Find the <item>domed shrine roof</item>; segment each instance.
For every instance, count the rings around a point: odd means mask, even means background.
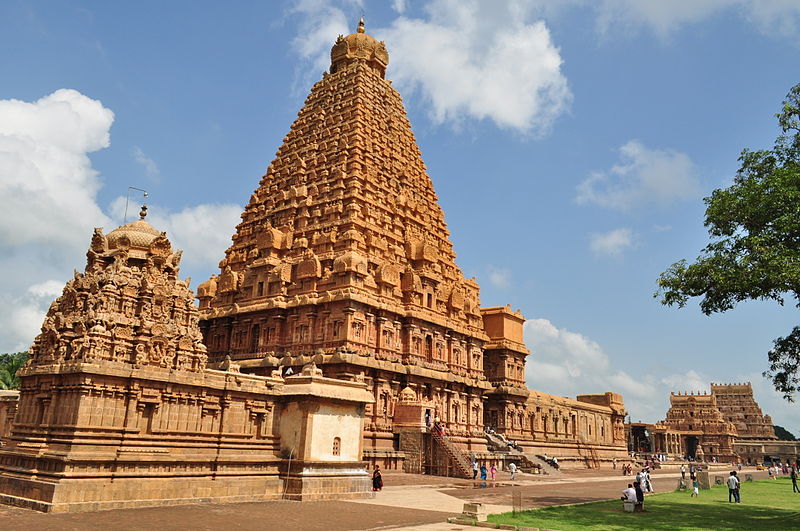
[[[339,36],[331,50],[331,73],[336,72],[347,64],[359,59],[366,60],[367,64],[379,72],[383,78],[389,59],[388,52],[383,41],[379,41],[365,33],[365,27],[363,18],[361,18],[358,25],[357,32],[346,36]]]
[[[117,228],[110,232],[106,237],[109,249],[123,249],[131,251],[131,255],[135,257],[145,257],[143,256],[138,256],[142,251],[146,252],[152,243],[161,233],[146,221],[147,208],[146,205],[142,207],[140,214],[140,219]]]

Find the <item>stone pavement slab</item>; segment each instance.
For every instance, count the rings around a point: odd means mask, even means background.
[[[438,511],[451,514],[458,514],[462,512],[465,501],[456,497],[447,494],[435,487],[409,486],[401,486],[397,487],[388,487],[377,493],[374,499],[351,500],[352,503],[398,507],[431,511]],[[495,513],[512,511],[512,506],[497,504],[483,504],[488,513]]]

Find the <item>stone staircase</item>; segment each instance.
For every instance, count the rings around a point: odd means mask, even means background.
[[[484,433],[489,449],[494,452],[499,453],[506,454],[510,457],[519,459],[522,469],[529,469],[538,468],[541,473],[551,475],[562,475],[561,471],[545,461],[541,456],[526,453],[516,449],[508,445],[508,441],[498,434]]]
[[[538,467],[541,471],[541,473],[554,476],[563,475],[562,471],[556,468],[546,461],[542,456],[524,453],[516,450],[512,450],[510,455],[520,455],[523,461],[527,461],[526,465],[533,467]]]
[[[483,433],[487,441],[487,445],[491,451],[496,452],[505,453],[509,453],[510,449],[511,449],[508,445],[506,440],[499,435],[486,432]]]
[[[432,440],[444,453],[448,458],[453,466],[453,470],[457,475],[457,477],[461,477],[469,479],[472,478],[472,467],[469,458],[458,448],[447,437],[437,430],[430,430]]]

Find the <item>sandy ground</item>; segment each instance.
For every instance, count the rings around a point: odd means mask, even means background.
[[[513,492],[521,493],[523,508],[538,507],[617,498],[632,478],[622,476],[615,470],[575,470],[556,477],[546,476],[520,475],[512,482],[508,473],[501,473],[494,484],[455,479],[388,472],[384,474],[385,487],[374,499],[354,501],[237,503],[233,504],[212,504],[116,510],[73,514],[48,514],[0,505],[0,531],[25,531],[108,530],[113,529],[163,531],[184,529],[203,530],[346,530],[391,529],[446,530],[467,529],[446,522],[446,518],[459,514],[465,501],[485,504],[491,513],[511,510]],[[655,471],[651,477],[656,491],[674,490],[681,474],[673,469]],[[767,473],[745,468],[744,473],[752,473],[755,479],[765,478]],[[710,472],[711,481],[717,475],[727,476],[727,468]]]

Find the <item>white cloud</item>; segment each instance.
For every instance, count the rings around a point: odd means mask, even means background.
[[[659,380],[673,392],[710,392],[710,378],[693,370],[689,370],[684,373],[678,373],[664,376]]]
[[[664,385],[651,376],[635,377],[627,371],[614,367],[600,344],[582,334],[557,327],[547,319],[531,319],[524,324],[525,342],[532,352],[526,365],[527,383],[529,388],[562,396],[574,397],[579,394],[603,393],[609,391],[622,393],[628,410],[634,418],[640,418],[653,422],[664,417],[668,395]]]
[[[152,178],[158,178],[160,174],[159,168],[154,160],[145,154],[143,150],[138,146],[134,146],[132,153],[136,162],[140,164],[144,168],[147,175]]]
[[[618,367],[606,353],[600,344],[582,334],[558,327],[545,318],[527,320],[524,326],[525,341],[531,352],[526,365],[527,384],[529,388],[561,396],[573,397],[579,394],[601,393],[608,391],[621,393],[632,420],[653,423],[664,419],[669,408],[670,392],[710,392],[710,383],[717,380],[693,369],[675,373],[663,372],[649,372],[638,366]],[[800,431],[800,409],[794,404],[786,402],[771,386],[770,382],[758,374],[740,374],[731,381],[751,381],[756,400],[764,413],[773,416],[773,422],[785,427],[797,435]]]
[[[158,205],[148,205],[147,221],[156,228],[166,232],[173,248],[183,250],[181,265],[182,271],[191,271],[199,274],[203,270],[213,270],[224,256],[224,252],[231,245],[231,237],[241,219],[242,206],[235,204],[202,204],[187,207],[175,212]],[[123,195],[116,198],[109,208],[116,221],[116,225],[122,225],[126,199]],[[130,203],[128,207],[128,223],[138,218],[139,204]]]
[[[490,265],[488,268],[488,281],[494,286],[501,289],[508,289],[511,285],[511,271],[507,268],[500,268]]]
[[[585,180],[577,186],[576,202],[580,204],[593,203],[607,208],[625,211],[652,205],[666,206],[676,201],[693,198],[699,194],[700,189],[695,166],[687,155],[673,150],[650,149],[637,140],[631,140],[619,148],[621,158],[621,162],[602,172],[594,172]]]
[[[84,270],[86,253],[94,227],[103,227],[107,233],[121,223],[125,199],[120,197],[111,207],[112,216],[106,215],[96,202],[100,185],[97,173],[92,167],[88,154],[108,146],[114,114],[100,103],[74,90],[62,89],[33,103],[14,100],[0,100],[0,202],[4,205],[0,218],[0,270],[11,273],[0,277],[0,352],[28,349],[40,327],[47,309],[54,298],[58,296],[73,269]],[[185,250],[183,261],[184,270],[211,269],[223,257],[242,209],[237,205],[204,204],[185,208],[178,212],[164,211],[155,207],[149,221],[156,227],[167,232],[175,247]]]
[[[235,204],[203,204],[189,207],[177,212],[171,213],[155,209],[149,218],[152,224],[162,230],[166,231],[174,247],[183,250],[182,266],[184,270],[189,269],[213,268],[224,256],[224,252],[231,245],[231,237],[240,221],[242,206]],[[199,279],[200,283],[206,279]]]
[[[109,130],[115,115],[98,101],[89,98],[73,90],[62,89],[33,103],[16,100],[0,100],[0,198],[3,208],[0,218],[0,248],[10,249],[31,244],[45,244],[63,248],[81,242],[94,226],[101,225],[109,220],[94,201],[100,182],[87,154],[109,146]]]
[[[405,0],[393,0],[392,3],[392,8],[398,13],[402,13],[404,12],[406,8],[406,4]]]
[[[605,233],[594,233],[590,234],[590,249],[597,255],[615,257],[620,257],[624,251],[630,248],[634,245],[634,232],[629,228],[618,228]]]
[[[48,298],[53,299],[60,295],[64,286],[64,282],[53,280],[47,280],[47,281],[28,287],[27,292],[32,296],[42,298]]]
[[[547,134],[556,118],[568,109],[572,98],[568,83],[561,71],[562,59],[544,21],[534,19],[533,4],[525,2],[484,3],[474,0],[468,1],[438,0],[427,5],[424,18],[399,17],[387,28],[376,30],[375,34],[388,43],[391,63],[389,75],[408,96],[418,93],[430,105],[432,118],[439,123],[448,122],[457,124],[464,119],[491,120],[499,127],[512,129],[536,136]]]
[[[74,267],[82,269],[85,262],[84,256],[93,228],[111,222],[95,202],[100,183],[87,154],[108,146],[114,114],[100,103],[74,90],[61,89],[37,101],[0,100],[0,203],[4,204],[0,217],[0,270],[11,273],[0,277],[0,325],[4,331],[0,339],[0,351],[27,349],[40,326],[45,311]]]
[[[671,0],[667,2],[660,0],[604,0],[596,6],[598,31],[604,35],[620,29],[632,29],[642,26],[648,27],[660,37],[667,37],[672,31],[685,24],[696,23],[720,11],[731,7],[736,4],[736,0]]]
[[[536,19],[536,3],[517,0],[489,3],[472,0],[436,0],[425,6],[422,18],[401,15],[384,28],[366,27],[369,33],[387,42],[390,56],[389,76],[408,97],[416,93],[430,106],[432,118],[438,123],[460,124],[464,119],[491,120],[498,126],[537,136],[547,133],[557,118],[568,109],[573,97],[561,69],[562,59],[544,21]],[[311,65],[313,72],[305,76],[312,79],[329,66],[329,51],[337,35],[354,32],[354,23],[344,15],[361,2],[332,3],[321,0],[300,0],[290,12],[303,15],[295,42],[296,52]],[[398,13],[405,13],[405,2],[393,4]]]
[[[346,35],[355,31],[357,19],[351,20],[345,13],[344,8],[337,7],[327,0],[297,0],[289,12],[301,16],[297,34],[292,42],[294,50],[305,60],[311,63],[312,71],[306,73],[304,81],[316,81],[322,71],[326,71],[330,64],[330,50],[338,35]],[[362,2],[358,0],[340,2],[349,13],[353,8],[362,6]]]
[[[649,29],[663,39],[686,25],[700,23],[712,17],[728,12],[737,15],[754,24],[759,31],[770,36],[778,35],[791,37],[797,40],[797,31],[800,26],[800,3],[795,0],[669,0],[605,0],[594,4],[597,14],[597,26],[600,33],[606,35],[624,30],[633,30],[644,27]]]

